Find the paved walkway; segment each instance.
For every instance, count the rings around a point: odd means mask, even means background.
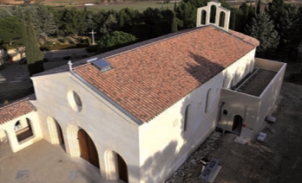
[[[84,56],[86,55],[87,56],[91,54],[86,51],[86,48],[77,48],[73,49],[69,49],[59,50],[47,51],[44,56],[44,58],[52,59],[55,58],[62,58],[68,56]]]
[[[95,167],[81,158],[72,158],[68,156],[60,146],[51,145],[46,140],[42,140],[16,153],[9,153],[4,156],[6,157],[1,157],[4,154],[0,154],[0,183],[109,183],[101,177],[99,169]],[[115,181],[111,181],[110,183],[118,183]],[[4,148],[1,144],[0,148]]]

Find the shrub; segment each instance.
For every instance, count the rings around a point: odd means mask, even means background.
[[[91,41],[92,42],[90,37],[88,37],[86,38],[87,44],[91,45]]]
[[[86,51],[89,53],[96,52],[97,50],[97,45],[93,45],[88,47],[87,46]]]
[[[47,41],[46,40],[45,45],[53,45],[53,42],[51,41]]]
[[[62,58],[65,60],[70,60],[71,58],[71,56],[66,56]]]
[[[61,38],[57,40],[60,42],[63,43],[65,43],[65,42],[64,38]]]
[[[131,34],[119,31],[115,31],[102,37],[98,42],[98,52],[103,52],[115,49],[128,45],[135,43],[137,40],[137,38]]]

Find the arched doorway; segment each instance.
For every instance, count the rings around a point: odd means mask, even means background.
[[[233,122],[232,131],[234,133],[238,135],[240,135],[243,121],[243,119],[240,115],[236,115],[234,118]]]
[[[119,179],[125,182],[126,183],[128,183],[128,171],[127,166],[125,162],[122,157],[118,154],[116,153],[117,158],[118,170],[119,175]]]
[[[19,143],[21,143],[26,140],[34,136],[34,134],[32,130],[31,120],[28,118],[24,119],[26,120],[22,119],[20,122],[20,120],[16,122],[14,127],[17,139]]]
[[[80,155],[81,157],[89,162],[95,166],[99,168],[99,160],[97,150],[92,140],[89,135],[84,131],[86,130],[80,129],[78,132],[79,145],[80,149]]]
[[[58,122],[54,118],[50,117],[49,116],[47,120],[50,136],[52,145],[53,144],[60,144],[64,149],[65,145],[64,138],[62,130]]]
[[[126,183],[130,182],[129,181],[128,178],[128,170],[127,165],[123,158],[117,153],[111,150],[107,150],[105,153],[105,163],[106,175],[108,180],[121,180]]]

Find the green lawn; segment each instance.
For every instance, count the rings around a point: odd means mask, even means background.
[[[166,8],[173,9],[174,7],[174,3],[165,4],[161,4],[154,2],[137,2],[133,3],[132,1],[132,3],[114,4],[110,4],[104,5],[106,4],[91,6],[87,6],[87,10],[97,11],[102,9],[105,10],[113,10],[111,9],[118,11],[124,8],[130,8],[140,10],[138,11],[142,12],[149,7],[154,8]],[[79,9],[79,10],[83,10],[84,8],[84,6],[66,6],[66,8],[75,7]]]

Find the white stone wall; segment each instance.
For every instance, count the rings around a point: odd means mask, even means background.
[[[221,96],[220,101],[225,103],[224,104],[220,112],[220,117],[218,127],[219,127],[225,130],[232,131],[233,122],[234,120],[234,116],[239,115],[243,118],[243,122],[246,126],[248,128],[253,129],[257,123],[259,104],[260,106],[260,98],[249,95],[242,93],[226,89],[221,90]],[[223,112],[225,110],[227,111],[227,115],[224,115]]]
[[[243,122],[247,128],[253,130],[253,134],[252,139],[259,133],[265,123],[264,121],[267,115],[269,115],[272,111],[276,101],[279,95],[282,84],[284,74],[286,66],[286,64],[279,62],[261,59],[256,59],[255,63],[255,67],[271,70],[278,72],[259,97],[246,94],[226,89],[221,90],[221,97],[220,101],[225,103],[222,108],[220,115],[219,125],[218,125],[221,129],[232,131],[234,116],[239,115],[243,118]],[[227,110],[227,115],[223,115],[223,110]]]
[[[2,129],[2,134],[6,132],[11,148],[13,152],[16,152],[26,147],[31,145],[36,142],[42,139],[43,138],[41,129],[40,124],[39,118],[38,117],[37,112],[34,111],[19,117],[0,125],[0,129]],[[17,121],[20,121],[20,124],[23,124],[22,128],[23,128],[27,126],[26,119],[27,117],[31,122],[31,127],[33,134],[33,136],[19,143],[17,139],[16,133],[15,130],[15,125]]]
[[[146,124],[141,125],[139,129],[140,167],[141,182],[162,182],[185,161],[188,157],[205,139],[213,130],[216,126],[220,107],[219,101],[220,97],[220,92],[225,83],[230,83],[235,78],[234,85],[238,82],[251,71],[254,63],[254,58],[255,50],[252,50],[236,62],[192,92]],[[187,130],[183,131],[185,109],[189,104],[191,105],[188,117]],[[207,112],[205,112],[207,93],[209,89],[211,90],[208,103],[209,104]],[[230,85],[224,87],[230,87]]]
[[[255,128],[255,132],[258,134],[262,129],[264,122],[265,118],[273,111],[274,107],[279,95],[282,86],[284,74],[286,69],[286,64],[281,62],[274,61],[262,59],[257,59],[256,62],[256,66],[261,67],[266,69],[278,71],[278,72],[274,78],[265,89],[260,96],[261,102],[259,108],[259,113],[257,123],[254,128]],[[274,70],[277,69],[279,70]]]
[[[35,104],[39,110],[39,116],[44,137],[52,143],[49,127],[49,119],[54,118],[59,124],[62,130],[64,138],[67,153],[74,157],[80,156],[79,146],[77,137],[77,133],[80,128],[84,129],[89,135],[93,141],[97,149],[99,158],[100,170],[103,176],[109,179],[117,179],[116,162],[114,162],[110,152],[114,151],[120,155],[127,164],[128,168],[129,182],[138,182],[139,151],[138,150],[138,125],[112,105],[75,77],[69,72],[37,77],[33,78],[37,100]],[[75,91],[80,97],[82,103],[82,107],[80,111],[74,111],[70,105],[67,96],[69,91]]]

